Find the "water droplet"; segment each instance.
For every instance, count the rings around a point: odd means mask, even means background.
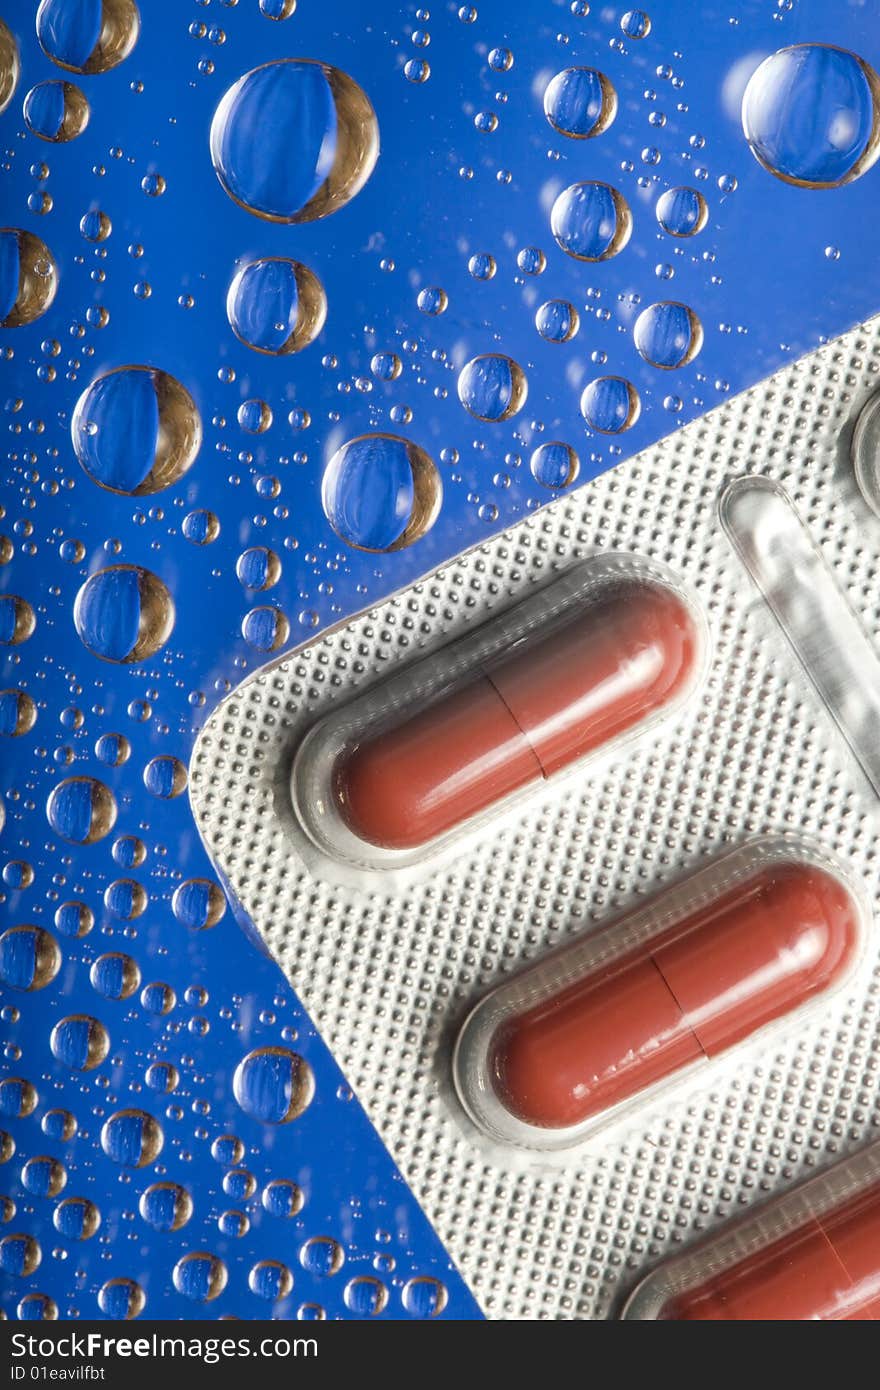
[[[132,996],[139,987],[141,978],[140,971],[136,963],[129,955],[114,952],[102,955],[95,960],[90,971],[90,981],[94,989],[105,998],[112,1000],[125,1000]]]
[[[359,1276],[349,1281],[344,1290],[344,1300],[347,1308],[358,1317],[378,1316],[388,1304],[388,1291],[385,1285],[379,1280],[370,1276]]]
[[[311,1066],[300,1056],[285,1048],[267,1047],[253,1050],[237,1065],[233,1080],[233,1089],[236,1100],[245,1114],[268,1124],[285,1124],[301,1116],[313,1099],[315,1087]]]
[[[272,1301],[279,1301],[287,1297],[293,1288],[293,1277],[289,1268],[278,1260],[264,1260],[255,1264],[249,1272],[248,1285],[252,1292],[262,1298]]]
[[[437,518],[442,498],[442,485],[434,462],[420,447],[411,441],[389,434],[370,434],[357,437],[341,447],[329,461],[322,482],[322,505],[326,517],[335,532],[348,544],[358,549],[380,552],[396,551],[412,544],[426,534]]]
[[[271,409],[267,402],[257,398],[253,398],[242,402],[238,409],[237,419],[240,426],[246,433],[257,434],[266,432],[271,426],[273,418]]]
[[[140,23],[138,9],[133,0],[92,0],[88,3],[71,3],[67,0],[41,0],[36,19],[37,38],[46,55],[61,67],[77,72],[93,74],[106,72],[120,63],[130,54],[138,38]]]
[[[193,1208],[192,1198],[185,1188],[173,1182],[162,1182],[150,1186],[142,1193],[139,1203],[139,1212],[144,1221],[154,1229],[163,1232],[174,1232],[185,1226],[192,1216]]]
[[[250,1230],[250,1219],[244,1212],[233,1210],[227,1210],[221,1214],[218,1220],[218,1228],[223,1235],[230,1238],[241,1238]]]
[[[75,844],[92,844],[107,835],[116,823],[117,807],[113,794],[105,784],[96,779],[88,777],[72,777],[57,783],[50,794],[47,804],[47,816],[50,826],[62,838]]]
[[[445,291],[439,287],[433,286],[424,288],[418,293],[417,302],[419,310],[428,316],[437,316],[445,312],[448,305],[448,298]]]
[[[151,1164],[161,1152],[164,1142],[164,1136],[158,1121],[151,1115],[139,1109],[123,1109],[108,1119],[102,1127],[100,1139],[102,1149],[114,1162],[127,1167],[139,1168]]]
[[[181,529],[184,536],[189,542],[195,545],[207,545],[216,540],[220,533],[220,522],[215,513],[205,509],[197,509],[187,514],[183,521]]]
[[[86,240],[96,243],[102,242],[108,238],[111,233],[112,227],[111,220],[107,214],[97,208],[87,212],[80,220],[80,232]]]
[[[268,18],[275,21],[282,21],[291,17],[296,9],[297,0],[258,0],[261,13]]]
[[[594,262],[608,259],[618,254],[628,243],[632,229],[632,218],[629,207],[622,195],[613,186],[592,180],[570,185],[558,195],[551,211],[551,229],[558,244],[566,253],[576,259]]]
[[[209,1252],[194,1251],[181,1258],[174,1267],[172,1276],[175,1289],[182,1295],[198,1302],[210,1302],[221,1294],[227,1283],[227,1268],[223,1261]]]
[[[138,1317],[145,1307],[146,1297],[142,1287],[130,1278],[115,1278],[106,1282],[98,1292],[98,1304],[101,1311],[109,1318],[116,1320],[132,1320]]]
[[[109,884],[104,893],[104,903],[109,915],[123,921],[131,921],[142,915],[148,903],[148,895],[141,884],[131,879],[118,879]]]
[[[742,127],[756,160],[768,171],[788,183],[811,188],[833,188],[857,179],[873,165],[880,153],[880,80],[872,67],[850,51],[824,44],[802,44],[782,49],[764,60],[750,77],[742,99]]]
[[[489,66],[495,71],[500,72],[506,72],[510,70],[513,65],[514,59],[512,52],[508,48],[499,47],[493,49],[489,52],[488,59]]]
[[[527,379],[519,364],[508,356],[499,354],[485,354],[469,360],[458,377],[458,395],[461,403],[474,418],[489,422],[500,422],[509,419],[519,411],[525,403],[528,391]]]
[[[36,722],[37,712],[35,703],[25,691],[17,689],[0,690],[0,736],[15,737],[23,736],[31,730]]]
[[[404,1308],[411,1316],[421,1319],[433,1318],[441,1315],[447,1305],[448,1294],[445,1286],[437,1279],[427,1276],[410,1279],[405,1285],[402,1292],[402,1300]]]
[[[176,1004],[176,994],[172,987],[166,983],[159,981],[155,981],[147,984],[141,992],[141,1003],[147,1011],[158,1016],[164,1016],[171,1012]]]
[[[76,1136],[77,1130],[77,1121],[71,1112],[64,1109],[58,1108],[47,1111],[43,1118],[41,1127],[44,1134],[48,1137],[58,1142],[68,1142]]]
[[[496,274],[497,267],[494,257],[487,252],[473,254],[469,259],[468,266],[469,273],[477,280],[486,281],[491,280]]]
[[[95,1204],[83,1197],[71,1197],[61,1202],[56,1208],[53,1214],[53,1223],[59,1234],[68,1239],[82,1241],[91,1238],[100,1227],[100,1212]]]
[[[370,369],[376,379],[384,381],[396,380],[402,373],[402,363],[399,357],[393,353],[377,353],[371,358]]]
[[[145,1074],[145,1080],[148,1087],[153,1090],[163,1094],[169,1094],[176,1089],[180,1081],[180,1076],[176,1067],[171,1062],[156,1062],[149,1066]]]
[[[256,351],[270,355],[286,355],[302,350],[318,336],[324,325],[327,309],[325,293],[316,275],[302,263],[286,258],[274,257],[255,260],[240,269],[231,282],[227,296],[226,307],[229,323],[239,340]]]
[[[110,767],[117,767],[123,765],[130,758],[131,748],[129,740],[122,734],[113,732],[100,736],[95,745],[95,754],[99,761]]]
[[[334,1238],[323,1236],[309,1238],[300,1249],[300,1261],[304,1269],[314,1275],[328,1277],[335,1275],[342,1269],[345,1258],[343,1247]]]
[[[702,326],[695,312],[684,304],[672,301],[666,301],[648,306],[637,318],[633,331],[635,346],[645,361],[663,370],[672,370],[685,366],[699,354],[703,340]]]
[[[582,394],[580,402],[580,411],[585,422],[591,429],[604,434],[617,434],[631,427],[639,417],[641,407],[638,394],[634,386],[627,379],[617,376],[604,376],[596,379],[587,385]]]
[[[174,624],[175,611],[171,595],[163,582],[150,571],[134,565],[116,565],[92,574],[79,591],[74,604],[74,622],[78,635],[86,648],[101,659],[115,663],[133,663],[143,661],[154,655],[169,640]]]
[[[282,222],[303,222],[330,215],[354,197],[370,176],[378,156],[379,136],[375,113],[363,90],[343,72],[329,65],[302,59],[272,61],[245,74],[225,93],[214,115],[210,137],[211,157],[220,182],[232,199],[259,217]]]
[[[287,642],[290,632],[289,620],[280,609],[270,606],[260,606],[252,609],[245,615],[241,626],[242,635],[247,642],[258,651],[268,653],[277,650]]]
[[[89,103],[80,88],[72,83],[60,80],[48,80],[38,84],[29,91],[24,99],[23,110],[25,122],[31,133],[44,140],[55,143],[64,143],[76,138],[87,126],[90,115]]]
[[[24,598],[14,595],[1,595],[0,600],[0,643],[7,645],[19,645],[28,639],[35,630],[36,620],[33,608]]]
[[[107,1057],[110,1045],[110,1038],[104,1025],[96,1018],[86,1015],[71,1015],[59,1021],[54,1027],[50,1036],[50,1044],[53,1055],[66,1066],[78,1071],[89,1071],[99,1066]]]
[[[92,480],[111,491],[133,496],[156,493],[178,481],[190,469],[201,447],[202,429],[199,413],[189,392],[172,376],[160,370],[139,366],[124,366],[98,377],[80,397],[73,415],[71,427],[72,442],[80,464]]]
[[[15,38],[4,21],[0,18],[0,114],[5,111],[11,101],[17,86],[20,74],[20,60],[18,48]]]
[[[2,877],[5,884],[15,891],[22,891],[30,887],[34,879],[33,867],[25,861],[19,860],[10,860],[4,867]]]
[[[549,300],[539,307],[535,316],[536,329],[546,341],[554,343],[567,343],[578,333],[580,322],[578,312],[573,304],[566,300]]]
[[[271,1215],[282,1218],[290,1218],[299,1214],[304,1206],[304,1196],[299,1186],[291,1180],[280,1179],[270,1182],[265,1188],[262,1195],[262,1207]]]
[[[5,1236],[0,1240],[0,1270],[15,1277],[27,1277],[35,1271],[40,1264],[42,1253],[39,1244],[35,1238],[29,1235],[16,1233]]]
[[[684,238],[696,235],[704,228],[708,219],[708,207],[705,199],[699,191],[689,187],[683,186],[666,190],[658,200],[656,208],[657,219],[663,230],[675,237]]]
[[[281,563],[277,554],[266,547],[252,547],[241,553],[236,564],[236,575],[244,587],[256,591],[264,591],[274,586],[279,580],[281,573]]]
[[[635,40],[640,40],[648,36],[651,31],[651,19],[644,10],[632,10],[625,13],[620,22],[621,30],[626,37]]]
[[[89,907],[81,901],[73,900],[62,904],[57,908],[54,917],[55,925],[60,934],[69,938],[78,939],[88,934],[94,926],[94,915]]]
[[[246,1201],[252,1197],[256,1189],[256,1178],[246,1169],[234,1169],[224,1174],[222,1182],[223,1189],[227,1196],[238,1202]]]
[[[28,1160],[23,1166],[21,1176],[22,1183],[26,1190],[36,1196],[44,1198],[55,1198],[64,1188],[67,1181],[67,1173],[63,1164],[56,1158],[49,1156],[36,1156]]]
[[[48,985],[57,975],[62,959],[61,952],[54,937],[45,929],[31,925],[21,925],[6,930],[0,937],[0,981],[12,988],[23,991],[37,991]]]
[[[47,1294],[38,1292],[25,1295],[17,1305],[16,1314],[19,1321],[45,1321],[58,1320],[58,1304]]]
[[[562,442],[549,442],[541,445],[533,452],[530,461],[530,470],[536,481],[543,486],[554,489],[564,488],[574,482],[579,470],[579,459],[574,450],[568,445]]]
[[[143,777],[145,787],[154,796],[161,799],[171,799],[179,795],[185,790],[187,783],[187,773],[184,764],[178,759],[169,755],[162,755],[150,760],[145,767]]]
[[[172,908],[175,918],[183,925],[193,930],[199,930],[213,927],[220,921],[225,912],[226,902],[224,894],[217,884],[207,879],[193,878],[179,885],[172,896]]]
[[[549,83],[544,94],[544,112],[551,125],[559,133],[577,139],[584,139],[598,136],[610,126],[616,116],[618,103],[614,87],[603,73],[591,67],[572,67],[559,72]]]
[[[536,276],[542,274],[546,268],[546,257],[542,249],[532,246],[528,246],[520,250],[517,255],[517,266],[522,273],[531,276]]]
[[[18,1119],[26,1117],[32,1113],[37,1103],[37,1093],[32,1083],[23,1078],[9,1077],[0,1081],[0,1116]]]
[[[422,84],[430,78],[431,72],[430,64],[425,58],[414,57],[407,60],[403,68],[405,79],[414,84]]]
[[[0,228],[0,328],[11,328],[24,326],[38,319],[52,304],[57,290],[58,276],[56,264],[45,242],[30,232],[14,228]]]

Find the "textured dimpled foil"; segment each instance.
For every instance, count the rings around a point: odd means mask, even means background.
[[[485,989],[551,946],[606,920],[754,834],[799,831],[840,857],[878,902],[875,802],[865,780],[721,529],[716,506],[723,483],[739,473],[763,473],[783,483],[873,642],[880,640],[880,526],[857,492],[848,453],[854,421],[880,374],[880,319],[874,319],[399,594],[250,677],[214,712],[195,749],[190,786],[196,817],[213,857],[300,995],[487,1315],[498,1318],[603,1318],[615,1315],[640,1276],[669,1251],[876,1135],[878,1124],[880,955],[872,932],[866,964],[852,989],[782,1047],[747,1051],[717,1088],[676,1104],[599,1152],[574,1152],[552,1164],[489,1146],[464,1120],[449,1090],[449,1053],[456,1026]],[[289,767],[296,740],[315,719],[373,681],[503,609],[579,558],[616,549],[667,564],[704,604],[714,650],[706,683],[675,723],[527,804],[503,834],[473,839],[452,864],[398,887],[366,875],[359,884],[305,870],[289,833]]]

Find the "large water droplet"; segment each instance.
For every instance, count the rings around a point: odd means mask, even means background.
[[[322,483],[322,506],[329,523],[342,539],[358,549],[381,552],[396,551],[414,543],[430,529],[438,514],[442,498],[442,485],[435,465],[425,451],[411,441],[389,434],[367,434],[349,441],[334,454],[326,468]]]
[[[617,434],[631,427],[639,417],[641,407],[638,394],[634,386],[627,379],[617,376],[604,376],[596,379],[587,385],[582,394],[580,402],[580,411],[585,422],[591,429],[604,434]]]
[[[101,1130],[101,1146],[109,1158],[123,1166],[139,1168],[152,1163],[161,1151],[164,1143],[164,1136],[158,1121],[151,1115],[139,1109],[123,1109],[108,1119]]]
[[[300,1261],[304,1269],[315,1275],[326,1277],[334,1276],[342,1269],[345,1257],[343,1248],[337,1240],[327,1236],[317,1236],[309,1239],[302,1246],[300,1252]]]
[[[24,1078],[8,1077],[0,1082],[0,1115],[9,1118],[24,1118],[33,1112],[37,1103],[37,1093],[32,1083]]]
[[[228,1275],[226,1266],[222,1260],[209,1252],[195,1251],[184,1256],[175,1265],[172,1276],[175,1289],[184,1296],[199,1302],[208,1302],[218,1297],[225,1287]]]
[[[117,807],[113,794],[105,784],[96,779],[88,777],[74,777],[58,782],[50,794],[47,804],[47,818],[52,829],[62,838],[76,844],[91,844],[106,836],[116,823]]]
[[[423,1319],[437,1317],[444,1311],[448,1300],[448,1293],[441,1281],[428,1276],[423,1276],[410,1279],[404,1287],[402,1293],[402,1300],[405,1310],[413,1317]]]
[[[53,1055],[62,1063],[74,1070],[89,1071],[100,1065],[107,1057],[110,1045],[109,1035],[103,1024],[95,1018],[87,1015],[71,1015],[57,1022],[50,1036],[50,1044]]]
[[[262,1195],[262,1207],[271,1215],[282,1218],[290,1218],[299,1214],[304,1204],[304,1196],[300,1187],[291,1180],[277,1179],[269,1183],[265,1188]]]
[[[35,630],[36,620],[33,608],[24,598],[14,595],[1,595],[0,600],[0,643],[7,645],[19,645],[28,639]]]
[[[551,229],[558,244],[566,253],[576,259],[593,262],[606,260],[618,254],[628,243],[632,229],[632,216],[628,205],[622,194],[606,182],[586,181],[570,185],[557,196],[551,211]]]
[[[25,691],[14,688],[0,691],[0,736],[11,737],[20,737],[29,732],[35,724],[37,715],[36,705],[30,695]]]
[[[187,775],[185,766],[180,760],[170,755],[161,755],[150,760],[145,767],[143,777],[145,787],[154,796],[160,799],[171,799],[179,795],[185,790],[187,783]]]
[[[579,460],[575,451],[564,442],[554,441],[542,444],[533,452],[530,461],[530,471],[537,482],[543,486],[554,489],[564,488],[574,482],[579,470]]]
[[[53,1215],[53,1223],[57,1231],[65,1238],[82,1241],[88,1239],[96,1233],[100,1224],[100,1212],[95,1204],[83,1197],[71,1197],[63,1201],[57,1206]]]
[[[317,337],[324,325],[327,309],[323,287],[315,274],[307,267],[291,259],[275,257],[256,260],[240,268],[230,284],[226,304],[229,323],[238,338],[254,350],[271,355],[285,355],[300,351]]]
[[[31,925],[22,925],[5,930],[0,938],[0,981],[12,988],[24,991],[37,991],[49,984],[56,976],[61,965],[62,955],[55,938],[45,929]]]
[[[388,1291],[385,1285],[379,1280],[370,1276],[359,1276],[349,1281],[346,1286],[343,1297],[347,1308],[358,1317],[378,1316],[388,1304]]]
[[[561,134],[578,139],[590,138],[600,134],[610,126],[617,112],[617,97],[614,87],[606,76],[596,69],[588,67],[572,67],[557,73],[547,86],[544,96],[544,111],[550,124]]]
[[[90,982],[97,993],[110,1000],[124,1000],[132,996],[137,990],[140,984],[141,976],[139,968],[133,958],[125,954],[113,952],[100,956],[94,962],[90,971]]]
[[[255,1264],[249,1272],[248,1283],[250,1290],[259,1297],[271,1301],[279,1301],[287,1297],[293,1288],[293,1277],[289,1268],[278,1260],[263,1260]]]
[[[657,220],[664,231],[673,236],[683,238],[695,235],[703,229],[708,218],[708,207],[705,199],[699,191],[686,186],[681,186],[666,190],[658,200],[656,208]]]
[[[148,570],[132,565],[118,565],[97,572],[89,578],[78,592],[74,607],[74,622],[78,635],[89,651],[108,662],[131,663],[146,660],[157,652],[169,638],[173,629],[175,612],[172,598],[164,583]]]
[[[360,190],[373,170],[379,150],[379,134],[374,110],[362,89],[341,70],[322,63],[299,59],[272,61],[247,73],[228,89],[214,114],[210,138],[211,157],[222,186],[235,201],[260,217],[280,222],[303,222],[323,217],[341,208]]]
[[[50,80],[39,83],[28,92],[23,102],[23,113],[26,124],[31,133],[44,140],[55,143],[64,143],[76,138],[87,126],[90,114],[89,103],[80,88],[72,83],[60,80]]]
[[[20,229],[5,227],[0,229],[0,328],[12,328],[27,325],[41,316],[52,304],[57,290],[58,276],[55,262],[46,244],[34,234]]]
[[[782,49],[764,60],[749,79],[742,100],[742,127],[754,155],[764,168],[787,183],[814,188],[834,188],[858,178],[872,166],[880,153],[880,80],[872,67],[852,52],[825,44],[803,44]]]
[[[221,919],[225,912],[226,902],[224,894],[217,884],[207,879],[190,879],[179,885],[172,896],[172,911],[179,922],[192,930],[202,930],[215,926]]]
[[[26,1277],[33,1273],[40,1264],[42,1254],[39,1244],[35,1238],[29,1235],[16,1233],[5,1236],[0,1241],[0,1271],[18,1277]]]
[[[472,416],[483,421],[492,422],[505,421],[517,413],[525,403],[529,391],[525,374],[517,362],[508,356],[499,354],[484,354],[470,360],[460,372],[457,385],[459,400]]]
[[[161,1182],[148,1187],[141,1196],[139,1203],[139,1211],[145,1222],[157,1231],[170,1232],[180,1230],[192,1217],[193,1205],[190,1194],[181,1185],[170,1182]]]
[[[44,1198],[55,1198],[64,1188],[67,1181],[67,1173],[63,1164],[57,1159],[51,1156],[40,1155],[30,1158],[23,1166],[21,1175],[22,1183],[26,1190],[36,1196]]]
[[[535,315],[535,324],[538,331],[545,340],[552,343],[567,343],[577,334],[580,322],[578,312],[573,304],[566,300],[556,299],[545,302],[540,306]]]
[[[242,1110],[248,1115],[265,1123],[285,1124],[303,1115],[314,1095],[315,1085],[312,1070],[304,1058],[284,1048],[268,1047],[253,1050],[237,1065],[233,1080],[234,1095]]]
[[[0,115],[5,111],[13,97],[20,75],[20,59],[17,43],[12,33],[4,21],[0,18]]]
[[[201,446],[202,430],[199,413],[189,392],[172,375],[152,367],[124,366],[98,377],[81,396],[74,411],[71,427],[72,442],[79,462],[93,481],[114,492],[135,496],[154,493],[177,482],[191,468]]]
[[[684,304],[671,300],[651,305],[640,313],[634,326],[633,335],[636,348],[645,361],[663,370],[672,370],[685,366],[698,355],[703,341],[702,325],[694,311]]]
[[[60,66],[73,71],[90,74],[106,72],[124,60],[137,42],[140,24],[138,9],[133,0],[46,0],[41,0],[36,19],[37,38],[46,55]]]
[[[126,1278],[115,1278],[106,1282],[98,1292],[98,1304],[101,1311],[109,1318],[116,1320],[133,1320],[139,1316],[146,1304],[146,1297],[144,1291],[136,1281]]]

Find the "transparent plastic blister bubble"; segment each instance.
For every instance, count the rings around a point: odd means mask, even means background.
[[[641,1282],[626,1303],[622,1316],[630,1320],[876,1320],[880,1315],[880,1145],[873,1144],[751,1213],[728,1224],[716,1235],[660,1266]]]
[[[467,636],[401,669],[318,722],[297,747],[290,776],[298,848],[318,876],[332,876],[336,864],[369,871],[427,872],[462,849],[463,840],[483,841],[548,784],[588,774],[595,761],[654,731],[692,697],[708,662],[706,624],[700,609],[666,570],[620,555],[586,561]],[[301,841],[303,832],[321,855],[320,863]]]
[[[212,716],[196,747],[190,785],[199,828],[234,892],[296,987],[442,1238],[489,1316],[602,1318],[617,1315],[644,1273],[722,1223],[867,1142],[878,1124],[878,1073],[874,1063],[878,967],[876,800],[851,733],[786,617],[722,524],[720,502],[733,477],[758,475],[783,490],[794,517],[869,651],[878,641],[880,530],[860,496],[849,457],[852,427],[880,372],[880,322],[874,320],[407,589],[250,677]],[[463,825],[450,850],[397,874],[328,843],[320,852],[299,826],[291,795],[291,764],[313,730],[339,723],[327,767],[350,736],[346,711],[372,719],[390,692],[435,691],[451,652],[467,671],[490,656],[519,607],[604,564],[646,567],[706,618],[706,675],[663,726],[539,784],[478,827]],[[453,1081],[454,1040],[474,1006],[538,978],[545,962],[597,960],[605,942],[650,938],[666,924],[700,916],[688,893],[714,894],[730,872],[738,885],[785,861],[788,873],[822,874],[854,908],[863,945],[823,992],[770,1020],[648,1098],[625,1103],[606,1143],[584,1139],[556,1152],[527,1147],[504,1127],[486,1136],[463,1112]],[[801,622],[801,599],[782,586]],[[778,552],[760,543],[764,564]]]

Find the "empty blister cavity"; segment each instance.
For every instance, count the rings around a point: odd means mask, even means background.
[[[458,1037],[453,1063],[456,1090],[470,1118],[493,1140],[546,1151],[569,1149],[690,1084],[711,1084],[713,1067],[749,1041],[829,996],[856,968],[866,933],[867,913],[859,892],[835,865],[805,845],[766,841],[745,846],[618,921],[566,946],[493,990],[471,1012]]]
[[[874,1144],[763,1206],[756,1212],[728,1223],[721,1231],[659,1266],[639,1284],[621,1314],[627,1320],[735,1320],[739,1321],[880,1320],[880,1144]]]
[[[706,639],[702,615],[668,575],[618,556],[583,564],[478,631],[399,673],[323,719],[306,735],[293,761],[292,796],[297,818],[315,845],[332,857],[366,868],[393,868],[421,862],[472,828],[476,829],[558,775],[644,731],[677,708],[694,688],[705,663]]]
[[[721,520],[742,561],[766,601],[804,669],[842,733],[876,794],[880,794],[880,662],[852,609],[784,490],[763,476],[734,479],[723,492],[720,502]]]

